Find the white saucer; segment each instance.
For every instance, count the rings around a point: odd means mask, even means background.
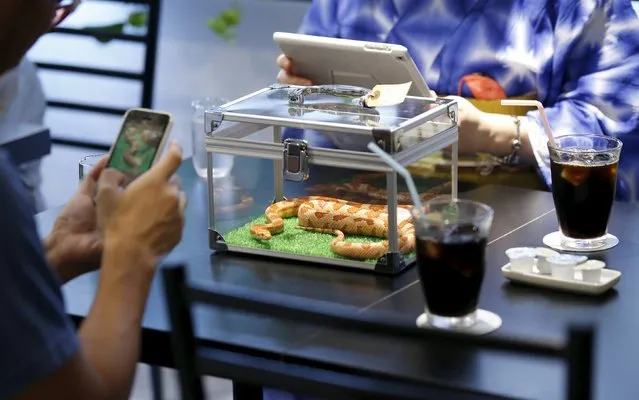
[[[468,327],[464,327],[447,329],[446,330],[477,335],[482,335],[490,333],[500,328],[502,324],[502,320],[496,313],[481,309],[477,309],[476,314],[476,322]],[[417,318],[416,323],[419,328],[428,328],[441,329],[430,325],[428,321],[428,317],[426,313],[423,313]]]
[[[572,252],[597,252],[606,250],[615,247],[619,243],[619,239],[615,236],[608,233],[605,238],[605,243],[603,246],[593,249],[587,249],[567,247],[561,244],[561,235],[559,231],[555,231],[544,236],[543,241],[544,244],[556,250]]]
[[[622,275],[620,271],[603,268],[599,282],[591,282],[583,281],[581,271],[574,271],[572,279],[562,279],[554,277],[549,274],[540,274],[535,266],[531,272],[523,272],[513,271],[510,267],[510,262],[501,268],[502,274],[511,281],[534,286],[542,287],[548,289],[581,294],[594,295],[599,295],[604,293],[613,288],[619,282]]]

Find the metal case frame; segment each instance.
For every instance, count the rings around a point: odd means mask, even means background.
[[[216,108],[206,111],[205,116],[208,186],[209,247],[215,251],[227,251],[374,271],[387,274],[399,273],[412,263],[415,258],[406,259],[398,250],[397,209],[397,173],[373,153],[323,148],[300,147],[300,141],[288,141],[282,144],[282,128],[291,127],[323,131],[371,134],[378,145],[393,156],[400,165],[407,166],[438,150],[452,145],[451,174],[451,195],[457,197],[458,134],[457,123],[457,102],[451,99],[436,99],[437,107],[411,118],[392,128],[380,128],[324,122],[308,121],[232,112],[225,109],[270,90],[281,89],[282,85],[275,85],[260,90]],[[215,224],[214,182],[212,174],[213,158],[216,153],[273,160],[274,170],[273,202],[284,200],[283,190],[287,151],[304,152],[304,161],[310,164],[332,167],[385,173],[388,211],[388,230],[389,252],[374,264],[362,261],[309,256],[226,244],[222,234],[216,231]],[[444,114],[451,120],[451,127],[408,148],[397,152],[396,138],[402,133],[410,132],[419,134],[421,126]],[[243,139],[245,137],[269,127],[273,128],[273,143]],[[219,130],[223,121],[232,121],[237,123]]]

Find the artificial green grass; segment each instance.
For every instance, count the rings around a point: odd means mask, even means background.
[[[261,249],[265,249],[302,255],[341,259],[354,260],[354,259],[341,256],[332,252],[330,246],[331,242],[335,235],[317,232],[309,231],[297,228],[298,224],[297,217],[293,217],[284,219],[284,231],[278,234],[273,235],[271,239],[263,241],[255,239],[250,235],[249,228],[255,224],[263,224],[267,223],[266,218],[261,216],[240,227],[223,234],[226,244]],[[346,235],[346,240],[350,242],[373,243],[384,241],[386,239],[373,237],[353,235]],[[370,259],[368,260],[357,260],[371,263],[375,263],[377,259]]]

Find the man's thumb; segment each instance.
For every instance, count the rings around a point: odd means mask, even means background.
[[[112,168],[108,168],[103,171],[100,176],[98,180],[98,192],[102,188],[120,188],[123,184],[125,180],[125,175],[121,172],[117,170]]]
[[[108,161],[108,156],[104,156],[91,170],[89,174],[85,176],[81,184],[80,188],[82,192],[88,195],[93,196],[96,192],[99,178],[105,168],[106,164]]]
[[[158,162],[146,174],[162,180],[167,181],[176,173],[182,162],[182,150],[177,142],[172,141],[168,149]]]
[[[110,209],[114,206],[115,199],[120,193],[122,189],[121,188],[125,180],[125,176],[121,172],[114,169],[105,169],[98,180],[96,198],[95,199],[99,207],[105,206]]]

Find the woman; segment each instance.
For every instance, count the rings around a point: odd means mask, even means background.
[[[465,154],[488,153],[511,173],[507,183],[527,187],[550,186],[547,139],[537,110],[500,107],[499,100],[505,98],[539,99],[544,105],[554,134],[583,133],[614,135],[624,142],[620,178],[634,174],[638,148],[634,146],[639,127],[639,23],[629,0],[603,0],[584,2],[565,0],[426,0],[392,1],[355,0],[351,1],[325,0],[313,2],[301,28],[305,34],[401,44],[407,47],[430,88],[440,96],[459,95],[459,150]],[[277,79],[284,83],[311,84],[305,78],[296,76],[294,62],[281,55],[277,60],[281,70]],[[636,179],[621,179],[619,197],[628,199],[635,191]],[[292,131],[289,135],[310,135]]]

